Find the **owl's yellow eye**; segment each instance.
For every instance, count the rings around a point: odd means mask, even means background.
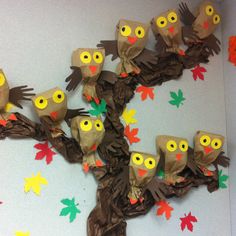
[[[200,144],[203,146],[208,146],[211,142],[211,140],[209,136],[207,135],[203,135],[200,139]]]
[[[180,141],[179,145],[179,149],[183,152],[187,152],[188,148],[188,142],[184,140],[183,140],[181,141]]]
[[[101,52],[94,52],[93,57],[93,59],[97,64],[101,64],[103,61],[103,56]]]
[[[217,13],[215,16],[214,14],[213,21],[214,24],[219,24],[221,20],[219,15]]]
[[[55,103],[59,103],[58,104],[63,102],[65,98],[65,95],[63,91],[59,90],[58,90],[54,92],[53,96],[53,100]]]
[[[172,23],[173,23],[177,22],[178,18],[177,14],[174,12],[170,12],[167,17],[169,22]]]
[[[129,36],[131,33],[131,28],[127,25],[125,25],[121,27],[120,30],[120,34],[125,37]]]
[[[145,31],[143,27],[139,26],[137,27],[136,27],[135,31],[135,35],[139,38],[143,38],[145,35]]]
[[[36,98],[34,102],[35,106],[39,109],[41,109],[41,110],[46,108],[48,104],[48,103],[47,99],[42,96],[40,96]]]
[[[212,148],[216,150],[220,149],[222,146],[222,141],[220,139],[216,138],[214,138],[211,143]]]
[[[134,164],[138,165],[142,165],[143,163],[143,156],[142,155],[138,153],[134,153],[132,156],[132,160]]]
[[[173,140],[169,140],[166,145],[167,150],[171,152],[172,152],[176,151],[177,147],[177,143]]]
[[[92,128],[92,122],[90,120],[86,119],[85,119],[80,122],[80,127],[82,131],[86,131],[87,132],[91,130]]]
[[[96,120],[95,123],[95,127],[97,131],[102,131],[104,128],[103,124],[101,120]]]
[[[161,16],[162,17],[158,17],[156,21],[157,26],[160,28],[164,28],[167,24],[167,19],[166,18]]]
[[[150,157],[148,158],[144,161],[144,163],[147,169],[151,169],[155,168],[156,164],[156,163],[155,159],[154,159]]]
[[[205,11],[208,16],[212,16],[214,12],[214,8],[210,5],[208,5],[207,7],[206,5]]]
[[[85,51],[81,53],[80,56],[80,60],[85,64],[86,64],[90,63],[92,58],[91,59],[91,54],[89,52]]]
[[[2,73],[0,73],[0,86],[3,86],[4,85],[6,80],[4,74]]]

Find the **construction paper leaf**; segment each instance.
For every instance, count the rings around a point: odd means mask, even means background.
[[[191,70],[193,75],[193,79],[196,81],[199,77],[200,80],[204,80],[204,73],[207,72],[206,68],[202,67],[199,65],[198,65],[193,69]]]
[[[229,46],[228,48],[229,58],[228,58],[231,63],[236,66],[236,36],[231,36],[229,39]]]
[[[52,147],[49,147],[47,140],[45,143],[39,143],[34,145],[34,149],[35,148],[41,151],[37,152],[36,157],[35,155],[35,160],[41,160],[45,157],[46,157],[46,161],[47,165],[51,163],[53,159],[53,156],[56,154],[53,150],[52,152]]]
[[[137,121],[134,117],[135,113],[136,115],[136,111],[137,110],[133,109],[128,110],[126,107],[125,110],[123,112],[122,117],[125,122],[126,125],[133,124],[137,123]]]
[[[60,213],[60,216],[68,216],[66,215],[70,214],[69,220],[70,218],[70,223],[74,221],[76,219],[76,215],[82,212],[76,207],[80,204],[75,204],[75,198],[70,199],[72,200],[68,199],[62,199],[61,202],[63,204],[67,206],[68,207],[63,208]]]
[[[30,236],[30,232],[26,232],[18,231],[15,233],[15,236]]]
[[[183,93],[181,89],[180,90],[179,88],[178,93],[172,92],[172,91],[170,92],[171,98],[174,100],[170,100],[169,103],[172,105],[177,106],[178,109],[180,105],[183,105],[183,101],[187,99],[183,97]]]
[[[164,178],[164,169],[163,171],[162,169],[158,171],[156,175],[162,179]]]
[[[138,86],[140,87],[137,87],[136,92],[141,94],[141,100],[144,101],[149,97],[149,98],[153,100],[154,98],[154,88],[142,86]]]
[[[156,202],[157,207],[158,206],[160,207],[157,210],[156,214],[159,216],[163,215],[164,213],[166,218],[168,220],[169,220],[171,216],[171,212],[175,209],[173,208],[169,205],[169,203],[164,200],[160,200],[162,201]]]
[[[106,105],[106,103],[104,99],[102,99],[100,104],[96,104],[93,100],[90,104],[92,106],[93,110],[89,110],[88,112],[93,116],[97,116],[97,117],[107,112]]]
[[[41,191],[41,185],[46,185],[48,184],[48,180],[47,182],[46,178],[42,177],[40,172],[39,171],[35,177],[33,173],[32,176],[33,177],[25,178],[25,182],[24,189],[25,193],[26,193],[32,190],[36,195],[40,195]]]
[[[185,213],[185,217],[181,218],[180,217],[181,223],[181,229],[182,231],[187,227],[188,230],[192,232],[193,230],[193,223],[199,222],[198,221],[196,217],[191,215],[191,212],[189,212],[189,215],[188,213],[187,217]]]
[[[140,138],[137,137],[137,136],[139,129],[137,128],[133,128],[135,129],[130,130],[130,126],[128,125],[125,127],[124,134],[127,138],[131,146],[133,143],[136,143],[140,142]]]
[[[223,172],[221,169],[219,172],[219,186],[222,190],[223,189],[227,188],[227,185],[224,183],[228,180],[229,176],[227,175],[223,175],[222,171]]]
[[[8,112],[12,111],[10,110],[13,109],[14,105],[13,104],[8,102],[5,107],[5,111]]]

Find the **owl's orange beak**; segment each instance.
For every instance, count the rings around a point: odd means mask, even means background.
[[[56,120],[58,116],[58,112],[55,111],[50,113],[50,117],[54,120]]]
[[[90,148],[92,151],[96,151],[97,147],[97,145],[95,144]]]
[[[173,34],[175,29],[173,26],[171,27],[170,28],[169,26],[168,31]]]
[[[178,153],[176,155],[176,160],[179,161],[182,159],[183,155],[184,154]]]
[[[210,147],[204,147],[204,150],[206,154],[208,154],[214,150]]]
[[[95,74],[97,69],[97,66],[89,66],[89,68],[92,74]]]
[[[203,24],[203,28],[207,30],[209,27],[209,22],[207,21],[206,20]]]
[[[138,170],[138,174],[141,178],[142,177],[147,173],[147,170],[139,169]]]
[[[133,44],[137,41],[137,37],[132,37],[128,36],[128,41],[132,44]]]

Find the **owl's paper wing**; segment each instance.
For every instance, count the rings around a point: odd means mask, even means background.
[[[196,175],[199,171],[199,169],[196,164],[194,160],[194,151],[190,146],[188,149],[187,165],[187,167]]]
[[[218,156],[216,160],[215,159],[214,163],[223,167],[228,167],[230,163],[230,158],[226,156],[224,156],[224,152],[221,152]]]
[[[192,26],[183,26],[182,29],[182,38],[185,44],[186,44],[187,40],[186,42],[186,39],[190,39],[192,41],[197,41],[198,37],[197,36],[197,32],[195,31],[194,30]]]
[[[30,100],[30,96],[31,97],[35,95],[35,93],[30,93],[28,92],[35,90],[32,88],[28,88],[28,86],[26,85],[22,86],[15,87],[10,89],[9,94],[9,102],[22,109],[23,108],[21,104],[20,105],[20,101],[25,100]]]
[[[99,44],[97,44],[97,47],[101,47],[105,49],[105,54],[106,56],[111,55],[112,55],[112,56],[111,60],[113,61],[119,57],[117,44],[117,40],[101,40]]]
[[[70,68],[74,71],[66,78],[65,82],[68,82],[69,83],[66,88],[67,91],[75,90],[77,86],[78,86],[82,79],[82,73],[80,68],[78,67],[73,66]]]
[[[111,71],[102,71],[99,77],[99,83],[102,83],[103,81],[107,82],[111,84],[115,84],[115,82],[116,82],[118,78],[117,79],[117,74]]]
[[[145,48],[134,60],[137,65],[140,66],[141,66],[142,63],[145,67],[146,66],[151,69],[153,65],[156,65],[158,60],[158,53],[156,52]]]
[[[216,38],[212,33],[211,35],[204,39],[204,45],[206,46],[207,50],[209,53],[209,54],[213,56],[214,54],[214,53],[218,55],[219,54],[221,49],[220,48],[220,44],[221,46],[220,40]]]
[[[192,14],[187,5],[187,4],[182,2],[182,3],[179,4],[179,9],[181,20],[185,25],[187,25],[191,26],[196,19],[196,17]]]
[[[167,45],[164,40],[160,34],[156,34],[155,36],[156,42],[157,40],[155,47],[156,50],[158,54],[162,54],[166,52],[167,46]]]
[[[86,110],[83,108],[80,108],[76,109],[67,109],[67,111],[64,119],[69,127],[70,127],[70,123],[71,119],[77,116],[88,116],[88,111],[84,111]]]

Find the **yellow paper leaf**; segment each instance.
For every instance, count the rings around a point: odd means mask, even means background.
[[[15,236],[30,236],[30,232],[25,232],[17,231],[15,234]]]
[[[39,171],[35,177],[33,173],[32,175],[33,176],[29,178],[25,178],[25,181],[24,190],[26,193],[30,191],[31,189],[36,195],[40,195],[41,191],[41,185],[47,185],[48,183],[48,181],[43,177],[42,177],[40,172]]]
[[[15,106],[11,103],[7,103],[5,107],[5,111],[8,112]]]
[[[137,121],[134,117],[135,113],[136,115],[136,111],[137,110],[133,109],[128,110],[126,107],[125,110],[123,112],[122,117],[126,124],[126,125],[133,124],[137,123]]]

